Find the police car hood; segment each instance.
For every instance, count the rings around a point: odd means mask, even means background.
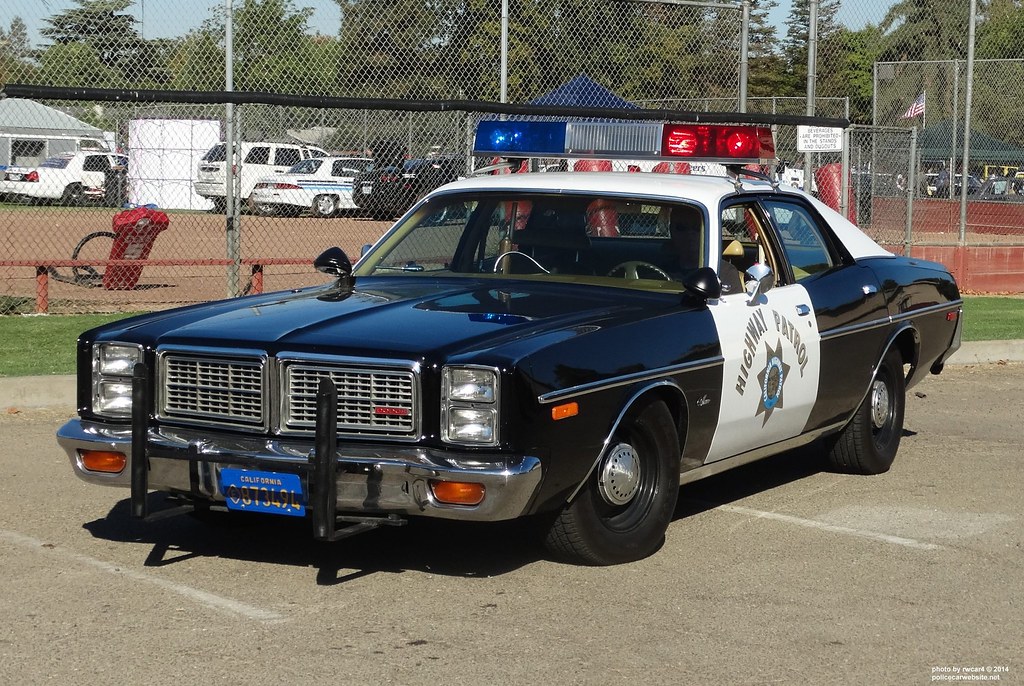
[[[649,316],[659,309],[679,309],[682,296],[676,292],[647,292],[640,290],[577,284],[487,279],[430,279],[406,277],[371,277],[359,279],[355,288],[323,287],[243,298],[150,315],[104,328],[98,337],[107,340],[134,340],[145,345],[188,346],[264,350],[273,355],[283,351],[408,359],[454,356],[485,351],[513,359],[544,346],[594,329]]]

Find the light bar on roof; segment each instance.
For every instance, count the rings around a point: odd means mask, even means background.
[[[740,164],[768,164],[775,160],[775,148],[771,127],[753,126],[698,124],[676,124],[641,122],[589,122],[505,121],[487,120],[479,123],[474,148],[476,154],[506,157],[559,157],[679,160]]]

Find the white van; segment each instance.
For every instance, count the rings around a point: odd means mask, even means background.
[[[239,149],[242,162],[236,172],[239,176],[240,190],[240,197],[248,199],[260,178],[285,172],[293,166],[306,159],[328,156],[325,151],[313,146],[285,143],[266,143],[240,142]],[[213,201],[215,211],[224,212],[226,206],[225,195],[226,144],[221,142],[211,148],[198,164],[194,186],[197,194]]]

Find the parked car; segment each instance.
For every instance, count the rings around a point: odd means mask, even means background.
[[[982,201],[1019,203],[1024,201],[1024,178],[1016,177],[991,177],[983,182],[977,192],[972,195],[972,200]]]
[[[426,158],[406,160],[400,164],[375,166],[355,179],[353,186],[353,201],[356,206],[370,214],[382,217],[393,217],[406,211],[417,200],[430,191],[444,184],[462,177],[466,172],[466,160],[460,156],[438,155]]]
[[[202,511],[222,509],[308,518],[315,538],[329,540],[418,517],[488,522],[532,516],[554,555],[585,564],[611,564],[635,560],[656,552],[675,513],[679,486],[793,447],[815,444],[824,463],[839,471],[874,474],[889,470],[902,437],[906,391],[930,373],[937,374],[960,345],[962,300],[953,277],[943,265],[891,254],[813,196],[739,167],[772,158],[771,129],[638,123],[594,124],[531,132],[532,121],[496,122],[515,131],[478,131],[479,154],[502,154],[508,141],[534,143],[517,156],[549,157],[583,148],[578,134],[602,141],[608,157],[635,158],[628,141],[665,141],[657,156],[677,160],[704,148],[736,164],[722,176],[611,172],[527,173],[479,176],[444,185],[421,200],[354,265],[340,248],[327,249],[314,263],[331,283],[144,315],[88,330],[78,339],[78,416],[57,432],[76,474],[87,482],[131,488],[131,512],[146,517],[152,488]]]
[[[244,199],[249,199],[258,181],[267,176],[284,173],[303,160],[328,156],[325,151],[317,147],[290,143],[267,143],[239,142],[239,153],[242,163],[236,170],[239,180],[239,196]],[[213,201],[215,212],[224,213],[226,206],[226,171],[227,145],[222,142],[212,147],[204,156],[197,167],[194,189],[197,194]]]
[[[303,211],[311,211],[314,215],[326,217],[332,216],[340,210],[357,208],[352,199],[352,186],[354,177],[365,172],[372,165],[372,160],[365,158],[341,157],[320,157],[304,160],[295,165],[284,174],[265,177],[257,182],[251,195],[252,203],[257,212],[267,215],[282,214],[296,215]]]
[[[107,189],[108,181],[112,185],[123,184],[127,166],[127,158],[122,155],[104,151],[87,152],[81,151],[47,158],[39,167],[8,166],[0,177],[0,195],[7,195],[23,201],[56,201],[68,205],[77,205],[87,202],[102,202],[110,196],[113,188]]]

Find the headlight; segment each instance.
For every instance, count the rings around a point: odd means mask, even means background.
[[[442,424],[442,439],[448,442],[467,445],[496,445],[498,441],[499,413],[498,409],[499,387],[499,377],[496,369],[482,367],[444,367],[441,406]]]
[[[93,353],[92,386],[92,409],[96,414],[118,418],[130,417],[132,404],[132,376],[135,364],[142,360],[142,347],[137,345],[120,343],[101,343],[94,346]]]
[[[452,401],[493,403],[495,398],[495,391],[497,383],[496,375],[493,370],[474,368],[445,368],[446,376],[445,380],[448,399]]]

